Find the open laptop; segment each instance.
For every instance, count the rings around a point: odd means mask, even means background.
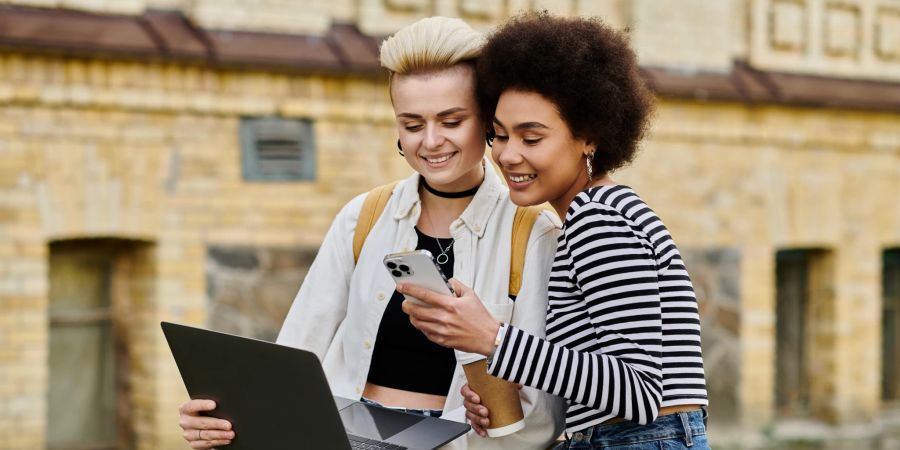
[[[333,397],[318,358],[311,352],[267,342],[162,321],[161,326],[191,398],[216,400],[217,408],[208,415],[231,421],[236,437],[227,448],[240,450],[279,449],[388,449],[433,450],[466,433],[471,428],[467,424],[396,411],[338,397]]]

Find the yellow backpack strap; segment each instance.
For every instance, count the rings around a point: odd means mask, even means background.
[[[524,264],[528,241],[534,224],[543,207],[541,206],[528,206],[526,207],[517,207],[512,228],[511,241],[511,255],[509,271],[509,286],[508,290],[510,297],[515,298],[518,294],[521,287]]]
[[[354,264],[358,261],[363,246],[369,233],[377,220],[383,212],[397,182],[396,181],[391,183],[376,187],[367,194],[361,209],[354,233],[353,244]]]

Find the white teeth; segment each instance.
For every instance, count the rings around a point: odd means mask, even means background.
[[[517,176],[509,176],[509,179],[514,182],[525,182],[533,180],[537,176],[533,174],[529,174],[531,175]]]
[[[437,164],[448,160],[451,158],[452,154],[435,159],[432,159],[426,158],[427,161],[432,164]]]

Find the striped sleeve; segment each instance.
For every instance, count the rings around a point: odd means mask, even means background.
[[[571,402],[602,412],[604,416],[619,417],[642,424],[651,423],[657,416],[662,400],[662,326],[659,276],[653,250],[647,238],[615,209],[599,203],[589,202],[570,210],[557,253],[550,281],[546,339],[540,339],[510,325],[488,369],[492,375],[543,390],[565,398]]]

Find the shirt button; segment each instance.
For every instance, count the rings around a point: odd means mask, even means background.
[[[370,349],[372,345],[370,340],[365,340],[363,344],[366,349]]]
[[[384,300],[385,298],[386,297],[384,292],[380,291],[379,291],[377,295],[378,300]]]
[[[582,441],[584,438],[584,434],[581,432],[577,432],[573,435],[573,439],[577,441]]]
[[[473,226],[473,228],[476,232],[480,232],[481,230],[481,226],[477,224]]]
[[[358,394],[359,394],[363,391],[358,387],[356,387],[355,390],[357,393]]]

